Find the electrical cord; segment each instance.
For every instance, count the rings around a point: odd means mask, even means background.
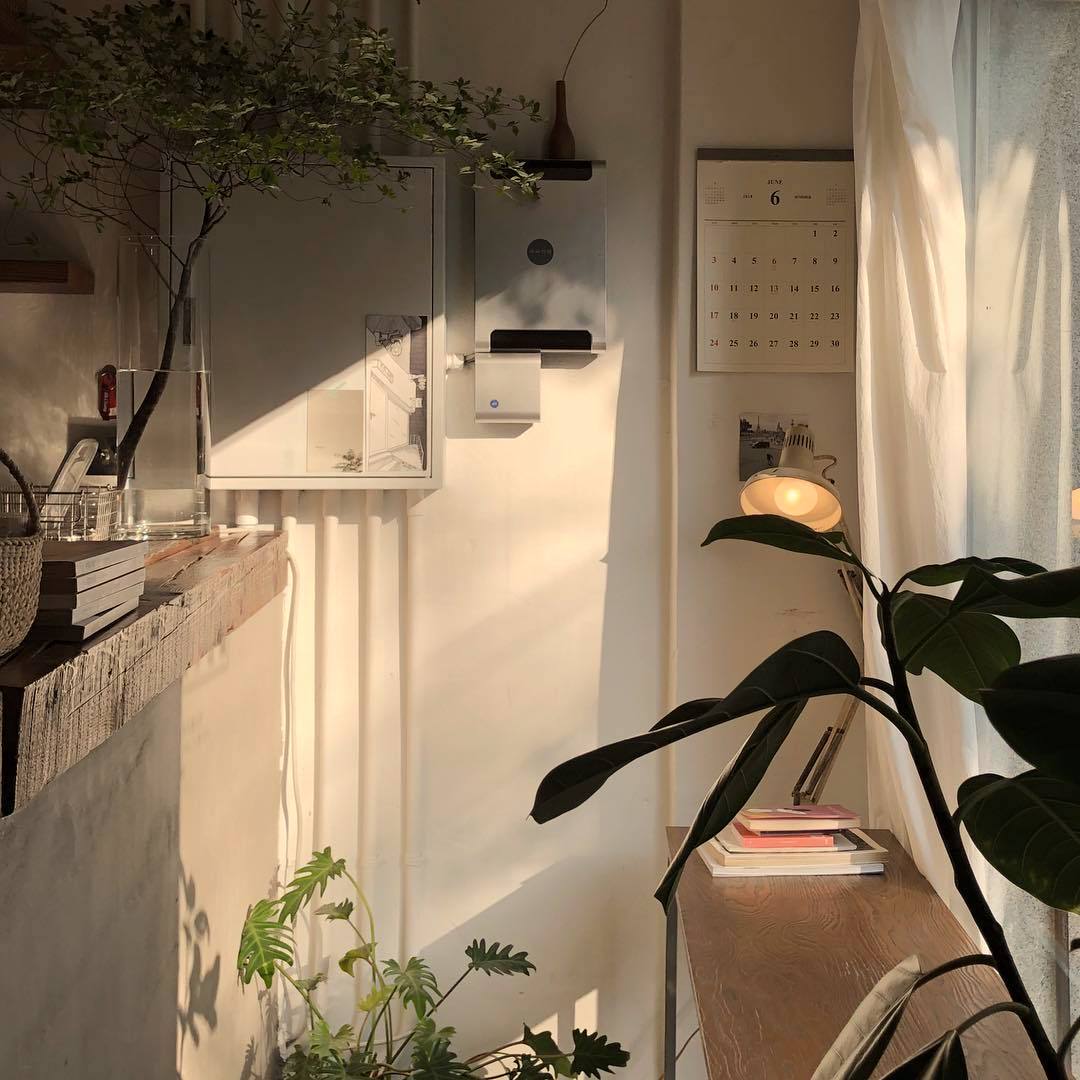
[[[675,1056],[676,1063],[681,1057],[691,1042],[700,1032],[700,1027],[698,1027],[687,1037],[682,1046],[677,1052]],[[665,1080],[664,1074],[662,1071],[657,1080]]]

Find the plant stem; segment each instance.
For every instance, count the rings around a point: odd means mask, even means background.
[[[305,1001],[312,1016],[317,1018],[325,1023],[325,1018],[321,1012],[313,1002],[309,993],[305,991],[291,975],[285,967],[279,963],[276,963],[275,968],[279,974],[289,982]]]
[[[886,593],[881,602],[882,610],[883,643],[891,671],[897,711],[920,737],[908,740],[909,749],[939,834],[950,861],[956,887],[994,958],[999,975],[1012,1000],[1028,1010],[1020,1015],[1046,1076],[1052,1080],[1067,1080],[1067,1075],[1034,1009],[1029,995],[1017,968],[1002,927],[994,915],[979,885],[969,860],[958,828],[951,814],[927,745],[922,737],[905,669],[898,653],[892,624],[891,593]]]
[[[184,258],[176,293],[170,306],[169,317],[158,368],[155,372],[146,393],[117,448],[117,488],[123,490],[128,479],[135,453],[153,414],[164,395],[172,366],[178,330],[190,291],[192,271],[207,237],[215,222],[210,203],[204,203],[204,213],[199,233],[189,244]]]
[[[429,1015],[433,1015],[436,1011],[473,970],[471,964],[458,978],[445,993],[443,993],[430,1009]],[[411,1041],[415,1034],[415,1028],[402,1042],[400,1046],[395,1050],[389,1060],[389,1064],[392,1064]]]

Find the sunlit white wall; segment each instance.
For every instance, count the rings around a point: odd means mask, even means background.
[[[291,860],[328,844],[357,865],[376,907],[384,950],[425,952],[447,978],[456,974],[462,949],[475,934],[529,948],[540,969],[530,980],[468,987],[450,1012],[468,1044],[511,1037],[520,1023],[595,1024],[633,1050],[635,1079],[658,1073],[662,917],[650,894],[663,864],[662,824],[687,818],[746,728],[707,739],[680,755],[677,788],[664,761],[648,759],[615,778],[582,810],[541,828],[526,819],[537,780],[564,757],[648,727],[672,700],[722,691],[780,642],[823,624],[855,633],[839,584],[814,561],[736,547],[702,552],[696,546],[713,520],[737,511],[737,414],[745,409],[807,412],[822,448],[842,456],[839,480],[846,496],[855,493],[852,386],[849,377],[691,375],[693,160],[697,146],[850,146],[850,83],[855,14],[850,0],[774,0],[766,4],[615,0],[578,52],[569,80],[570,117],[580,154],[608,161],[609,350],[585,368],[543,370],[543,421],[523,432],[477,427],[471,419],[472,376],[469,370],[448,376],[446,472],[444,489],[427,496],[371,493],[265,493],[240,509],[289,530],[293,561],[286,845]],[[435,79],[460,75],[538,97],[550,112],[552,84],[592,7],[573,0],[386,1],[369,6],[418,46],[420,74]],[[465,353],[472,345],[472,193],[449,178],[447,269],[450,350]],[[811,711],[768,782],[770,799],[786,792],[828,711]],[[860,733],[854,733],[830,796],[862,806]],[[347,946],[330,931],[310,939],[309,961],[321,967]],[[349,1012],[353,988],[339,986],[327,995],[332,1013]],[[542,129],[536,127],[515,144],[524,155],[540,152]],[[226,6],[210,2],[207,18],[227,31]],[[222,519],[236,517],[237,503],[225,500]]]

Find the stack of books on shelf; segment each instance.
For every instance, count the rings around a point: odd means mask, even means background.
[[[145,587],[145,562],[148,546],[146,541],[46,541],[44,545],[41,590],[38,611],[30,636],[31,641],[66,641],[81,642],[111,626],[137,607]]]
[[[861,830],[859,817],[844,807],[836,804],[788,806],[769,808],[746,808],[716,837],[698,849],[713,877],[842,875],[882,873],[888,852]]]

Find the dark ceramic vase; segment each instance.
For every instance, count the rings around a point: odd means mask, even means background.
[[[555,114],[552,126],[548,134],[545,150],[545,155],[548,159],[565,160],[575,159],[576,150],[575,138],[567,119],[566,100],[566,86],[564,80],[558,80],[555,85]]]

